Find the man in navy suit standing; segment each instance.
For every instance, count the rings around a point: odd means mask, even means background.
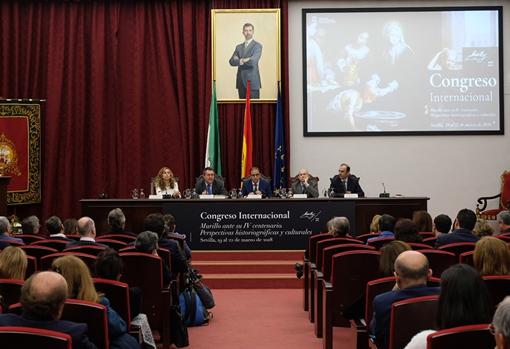
[[[236,86],[240,99],[245,99],[246,95],[247,81],[250,80],[250,97],[253,99],[260,99],[259,92],[261,85],[258,63],[262,53],[262,45],[253,39],[254,27],[250,22],[243,25],[243,34],[245,38],[245,42],[237,45],[233,54],[229,61],[230,65],[238,67],[236,81]]]
[[[242,195],[247,196],[250,194],[254,194],[261,195],[264,197],[271,197],[271,186],[269,182],[263,179],[261,179],[261,175],[260,171],[258,167],[253,167],[250,171],[250,178],[243,181],[242,186]]]

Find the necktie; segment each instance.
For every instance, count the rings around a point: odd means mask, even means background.
[[[344,180],[343,182],[345,190],[346,192],[347,190],[347,180]]]
[[[254,192],[257,192],[258,190],[258,185],[256,184],[254,184]]]
[[[303,184],[301,185],[302,193],[305,193],[305,185]]]
[[[207,185],[207,190],[208,194],[212,194],[212,185],[210,184]]]

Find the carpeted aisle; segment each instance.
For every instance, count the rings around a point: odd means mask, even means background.
[[[313,332],[313,325],[309,322],[307,313],[302,308],[302,289],[242,289],[238,290],[224,289],[213,290],[217,307],[212,309],[214,317],[208,326],[192,327],[188,329],[191,349],[212,349],[216,348],[227,349],[259,349],[286,348],[301,349],[322,349],[322,339],[316,338]],[[334,329],[334,348],[354,348],[354,333],[349,329]]]

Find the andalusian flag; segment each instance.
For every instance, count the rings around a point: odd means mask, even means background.
[[[251,124],[250,101],[250,82],[248,79],[247,83],[246,94],[246,103],[244,117],[243,139],[242,148],[241,175],[241,179],[248,175],[250,170],[252,167],[252,128]]]
[[[221,160],[220,142],[219,123],[219,115],[217,102],[216,95],[216,88],[215,81],[213,81],[213,87],[210,107],[209,122],[207,137],[205,159],[205,167],[209,167],[213,168],[216,173],[221,176],[222,171]]]

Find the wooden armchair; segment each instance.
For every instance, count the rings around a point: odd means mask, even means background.
[[[495,220],[498,213],[502,211],[506,210],[510,208],[510,170],[507,170],[500,176],[501,180],[501,186],[500,193],[492,196],[483,197],[477,198],[476,210],[477,216],[478,216],[484,219]],[[488,201],[494,199],[499,199],[499,207],[496,209],[490,209],[486,210]]]

